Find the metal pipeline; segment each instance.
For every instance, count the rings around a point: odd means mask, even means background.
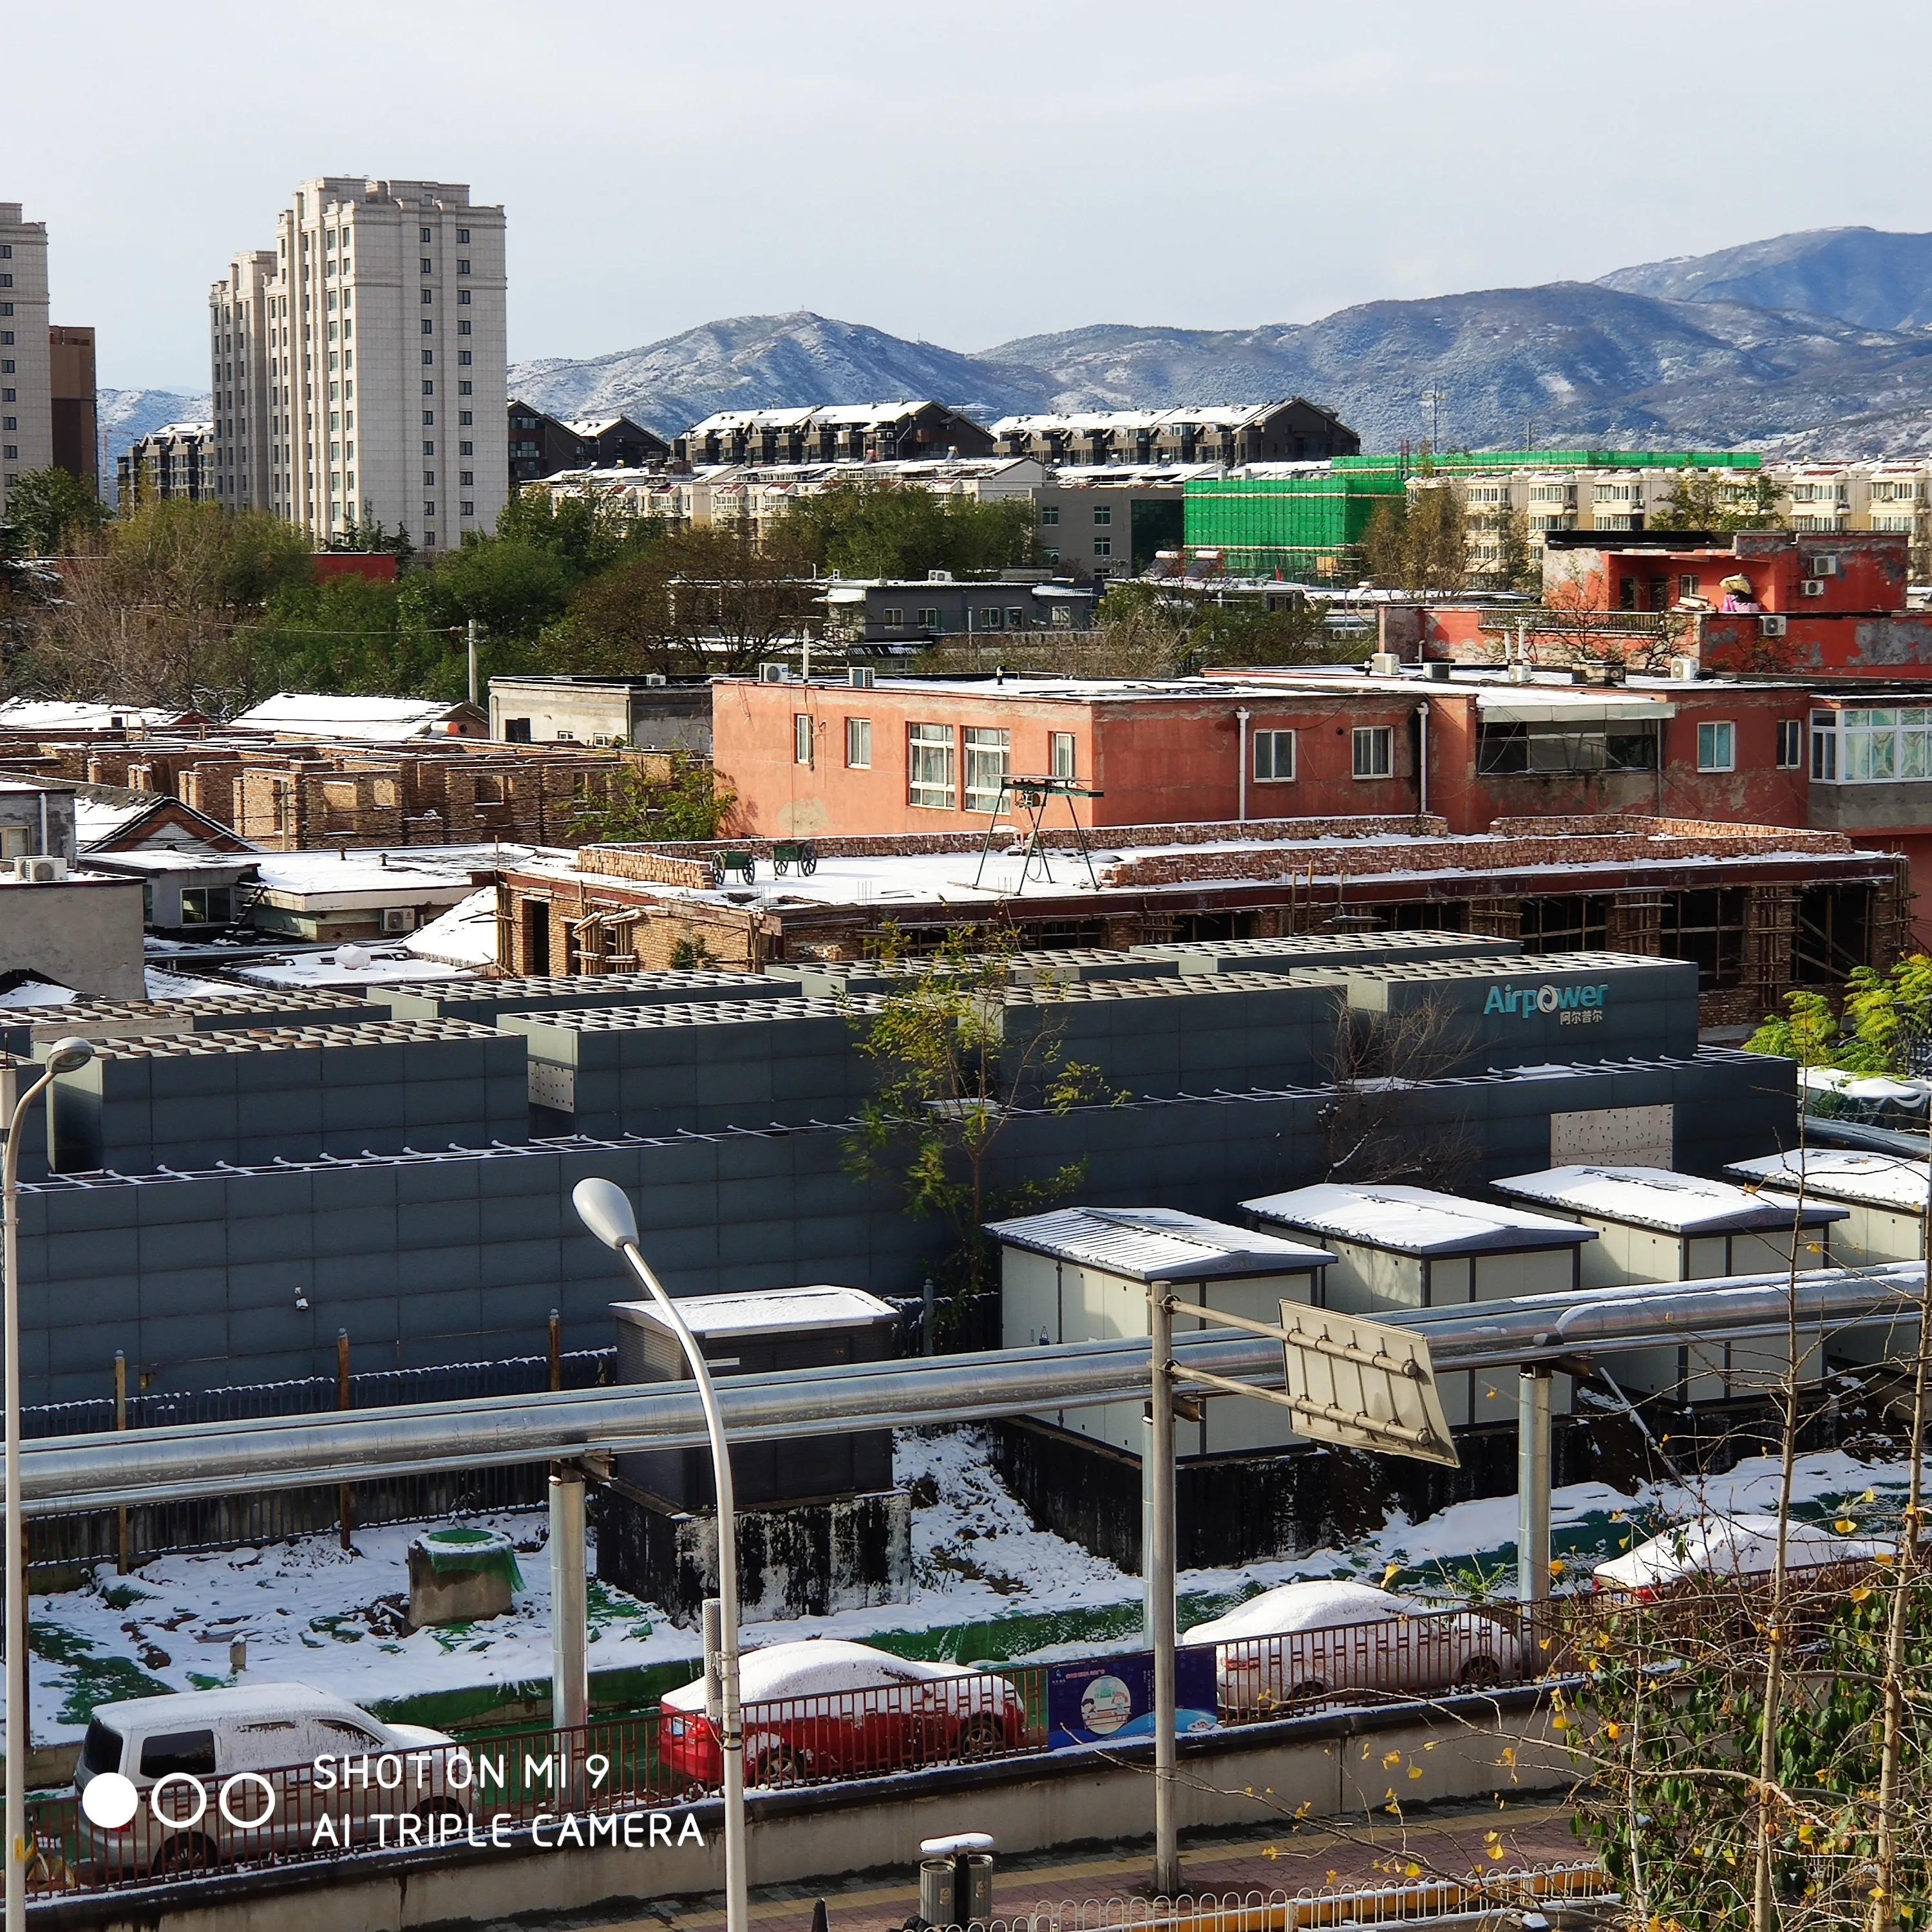
[[[440,1468],[537,1462],[614,1450],[702,1447],[707,1437],[697,1394],[662,1387],[592,1390],[38,1439],[23,1446],[21,1472],[25,1516],[432,1472]],[[1150,1376],[1148,1343],[1125,1340],[724,1378],[717,1389],[728,1432],[746,1440],[791,1439],[857,1425],[878,1427],[967,1422],[1039,1410],[1088,1407],[1142,1394]],[[1704,1336],[1781,1330],[1786,1322],[1790,1284],[1782,1275],[1753,1276],[1625,1290],[1599,1290],[1419,1311],[1398,1320],[1426,1330],[1435,1360],[1444,1370],[1510,1366],[1591,1352],[1610,1353]],[[1798,1316],[1808,1331],[1914,1316],[1923,1297],[1923,1265],[1899,1263],[1868,1270],[1819,1270],[1797,1277]],[[1174,1337],[1177,1363],[1265,1386],[1281,1385],[1280,1346],[1259,1338],[1195,1333]]]

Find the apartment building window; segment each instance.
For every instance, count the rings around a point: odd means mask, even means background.
[[[434,501],[425,501],[423,506],[423,513],[425,518],[433,518],[436,514],[436,506]]]
[[[1096,559],[1110,557],[1112,552],[1111,538],[1100,538],[1094,540],[1093,544],[1093,554]]]
[[[11,316],[14,313],[14,306],[11,302],[0,302],[0,315]]]
[[[14,286],[14,278],[10,272],[0,273],[0,287],[10,288]]]
[[[1058,506],[1043,506],[1040,513],[1040,522],[1042,526],[1057,526],[1060,520],[1060,511]]]
[[[1295,734],[1292,730],[1256,730],[1252,740],[1253,777],[1260,782],[1287,782],[1296,778]]]
[[[16,358],[8,358],[0,360],[0,374],[12,374],[16,372]]]
[[[1093,511],[1093,522],[1096,526],[1106,526],[1111,524],[1112,512],[1111,506],[1096,506]]]
[[[473,518],[476,514],[474,501],[465,500],[460,502],[460,514],[462,517]]]
[[[1056,779],[1072,781],[1076,775],[1076,742],[1074,734],[1069,733],[1050,734],[1050,775]]]
[[[904,610],[902,607],[884,607],[880,613],[880,622],[884,627],[893,628],[904,628]]]
[[[869,718],[848,717],[845,722],[845,766],[850,770],[870,770],[872,762],[872,724]]]
[[[0,346],[14,346],[15,338],[14,332],[10,330],[0,330]]]
[[[472,297],[472,291],[466,287],[459,290],[458,300],[459,306],[467,306],[471,304]]]
[[[466,380],[459,381],[459,395],[469,395],[473,392],[473,384],[472,381]]]
[[[422,382],[422,392],[424,396],[434,396],[435,391],[434,379],[426,379]]]
[[[944,724],[914,724],[908,727],[908,772],[910,802],[915,807],[951,809],[955,803],[954,751],[952,728]]]
[[[430,227],[424,226],[420,229],[420,242],[423,244],[428,244],[433,240],[433,231]],[[424,270],[427,272],[427,264]]]
[[[468,276],[471,272],[471,262],[469,258],[460,258],[458,263],[458,272],[460,276]],[[469,291],[463,291],[461,299],[466,302],[469,298]]]
[[[463,470],[459,474],[459,487],[474,487],[474,472],[470,470]]]
[[[422,454],[425,457],[433,457],[436,452],[434,440],[424,440],[422,445]]]
[[[430,286],[423,286],[419,292],[420,302],[426,306],[433,302],[434,291]],[[430,264],[425,260],[422,271],[425,274],[431,272]]]
[[[426,487],[434,487],[436,481],[435,472],[433,470],[426,470],[424,472],[424,483]]]
[[[1781,720],[1778,723],[1776,765],[1780,770],[1798,770],[1802,766],[1803,727],[1802,720]]]
[[[920,609],[917,614],[917,625],[920,628],[938,632],[942,629],[940,612],[936,607],[926,607]]]
[[[1701,772],[1729,772],[1735,770],[1735,725],[1728,721],[1700,723],[1697,728],[1697,770]]]
[[[808,713],[794,714],[794,760],[797,765],[809,766],[814,763],[814,737],[813,720]]]
[[[11,386],[0,389],[0,401],[12,403],[17,401],[17,390]]]
[[[1387,726],[1355,728],[1352,732],[1352,775],[1357,780],[1390,777],[1393,770],[1393,728]]]
[[[1701,578],[1694,574],[1680,574],[1678,579],[1678,594],[1681,598],[1688,598],[1698,596],[1700,593]]]
[[[472,232],[466,228],[459,228],[457,232],[457,240],[459,245],[470,245]]]
[[[473,421],[473,412],[466,410],[459,412],[459,426],[471,426]]]
[[[432,335],[434,332],[434,323],[432,319],[426,317],[422,319],[421,324],[421,333],[424,335]]]
[[[0,259],[11,260],[13,256],[13,248],[11,244],[0,244]]]
[[[474,445],[472,441],[467,440],[461,440],[459,443],[459,455],[465,457],[474,456]]]
[[[1011,630],[1022,630],[1026,627],[1026,613],[1021,607],[1008,607],[1006,612],[1007,628]]]
[[[12,444],[0,445],[0,457],[9,460],[19,460],[19,446]]]
[[[470,366],[473,362],[472,352],[467,350],[460,350],[458,356],[459,366]]]
[[[991,813],[997,809],[1004,782],[1010,772],[1010,730],[986,728],[968,728],[964,733],[964,752],[965,805],[968,810]]]

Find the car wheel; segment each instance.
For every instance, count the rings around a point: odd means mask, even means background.
[[[801,1755],[788,1744],[778,1743],[767,1746],[760,1752],[755,1761],[753,1784],[765,1786],[784,1786],[804,1782],[808,1765]]]
[[[1000,1754],[1006,1742],[1004,1730],[998,1720],[988,1714],[970,1717],[959,1728],[955,1754],[962,1760],[986,1759]]]
[[[1455,1680],[1458,1688],[1472,1690],[1484,1690],[1495,1688],[1502,1682],[1503,1673],[1498,1660],[1486,1654],[1475,1654],[1464,1660]]]
[[[1291,1691],[1288,1702],[1292,1705],[1321,1700],[1328,1695],[1327,1687],[1321,1680],[1311,1678],[1298,1682]]]
[[[427,1822],[448,1818],[466,1819],[467,1814],[464,1806],[456,1798],[444,1795],[429,1798],[413,1808],[412,1816]]]
[[[219,1862],[214,1844],[200,1833],[177,1833],[170,1835],[158,1849],[152,1860],[152,1869],[158,1874],[170,1878],[212,1870]]]

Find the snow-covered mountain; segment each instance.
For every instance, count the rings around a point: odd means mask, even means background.
[[[674,436],[716,410],[933,398],[988,417],[1040,406],[1044,379],[927,343],[908,341],[869,327],[800,312],[720,320],[640,348],[585,361],[554,359],[514,364],[510,372],[511,394],[564,418],[622,413],[668,436]]]

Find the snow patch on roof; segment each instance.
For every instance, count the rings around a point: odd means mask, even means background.
[[[1321,1248],[1241,1228],[1178,1210],[1157,1208],[1069,1208],[988,1224],[988,1230],[1006,1244],[1143,1281],[1208,1279],[1305,1272],[1332,1263],[1336,1257]]]
[[[1570,1166],[1498,1180],[1493,1184],[1498,1192],[1564,1208],[1594,1218],[1685,1235],[1790,1228],[1794,1218],[1794,1207],[1750,1192],[1733,1184],[1653,1167]],[[1802,1216],[1805,1226],[1816,1226],[1846,1218],[1845,1209],[1808,1201]]]
[[[1574,1223],[1513,1208],[1475,1202],[1431,1190],[1391,1184],[1358,1187],[1324,1184],[1244,1201],[1241,1208],[1260,1219],[1312,1232],[1322,1236],[1414,1256],[1468,1254],[1580,1245],[1598,1238],[1594,1232]]]
[[[1802,1182],[1808,1197],[1923,1213],[1927,1202],[1929,1168],[1927,1162],[1875,1151],[1808,1148],[1731,1164],[1726,1171],[1748,1183],[1774,1184],[1794,1192]]]
[[[232,728],[362,740],[400,740],[443,734],[452,717],[466,706],[444,700],[286,692],[278,693],[232,719]]]
[[[417,930],[404,941],[405,950],[422,959],[468,968],[494,966],[497,956],[496,891],[493,886],[481,888]]]

